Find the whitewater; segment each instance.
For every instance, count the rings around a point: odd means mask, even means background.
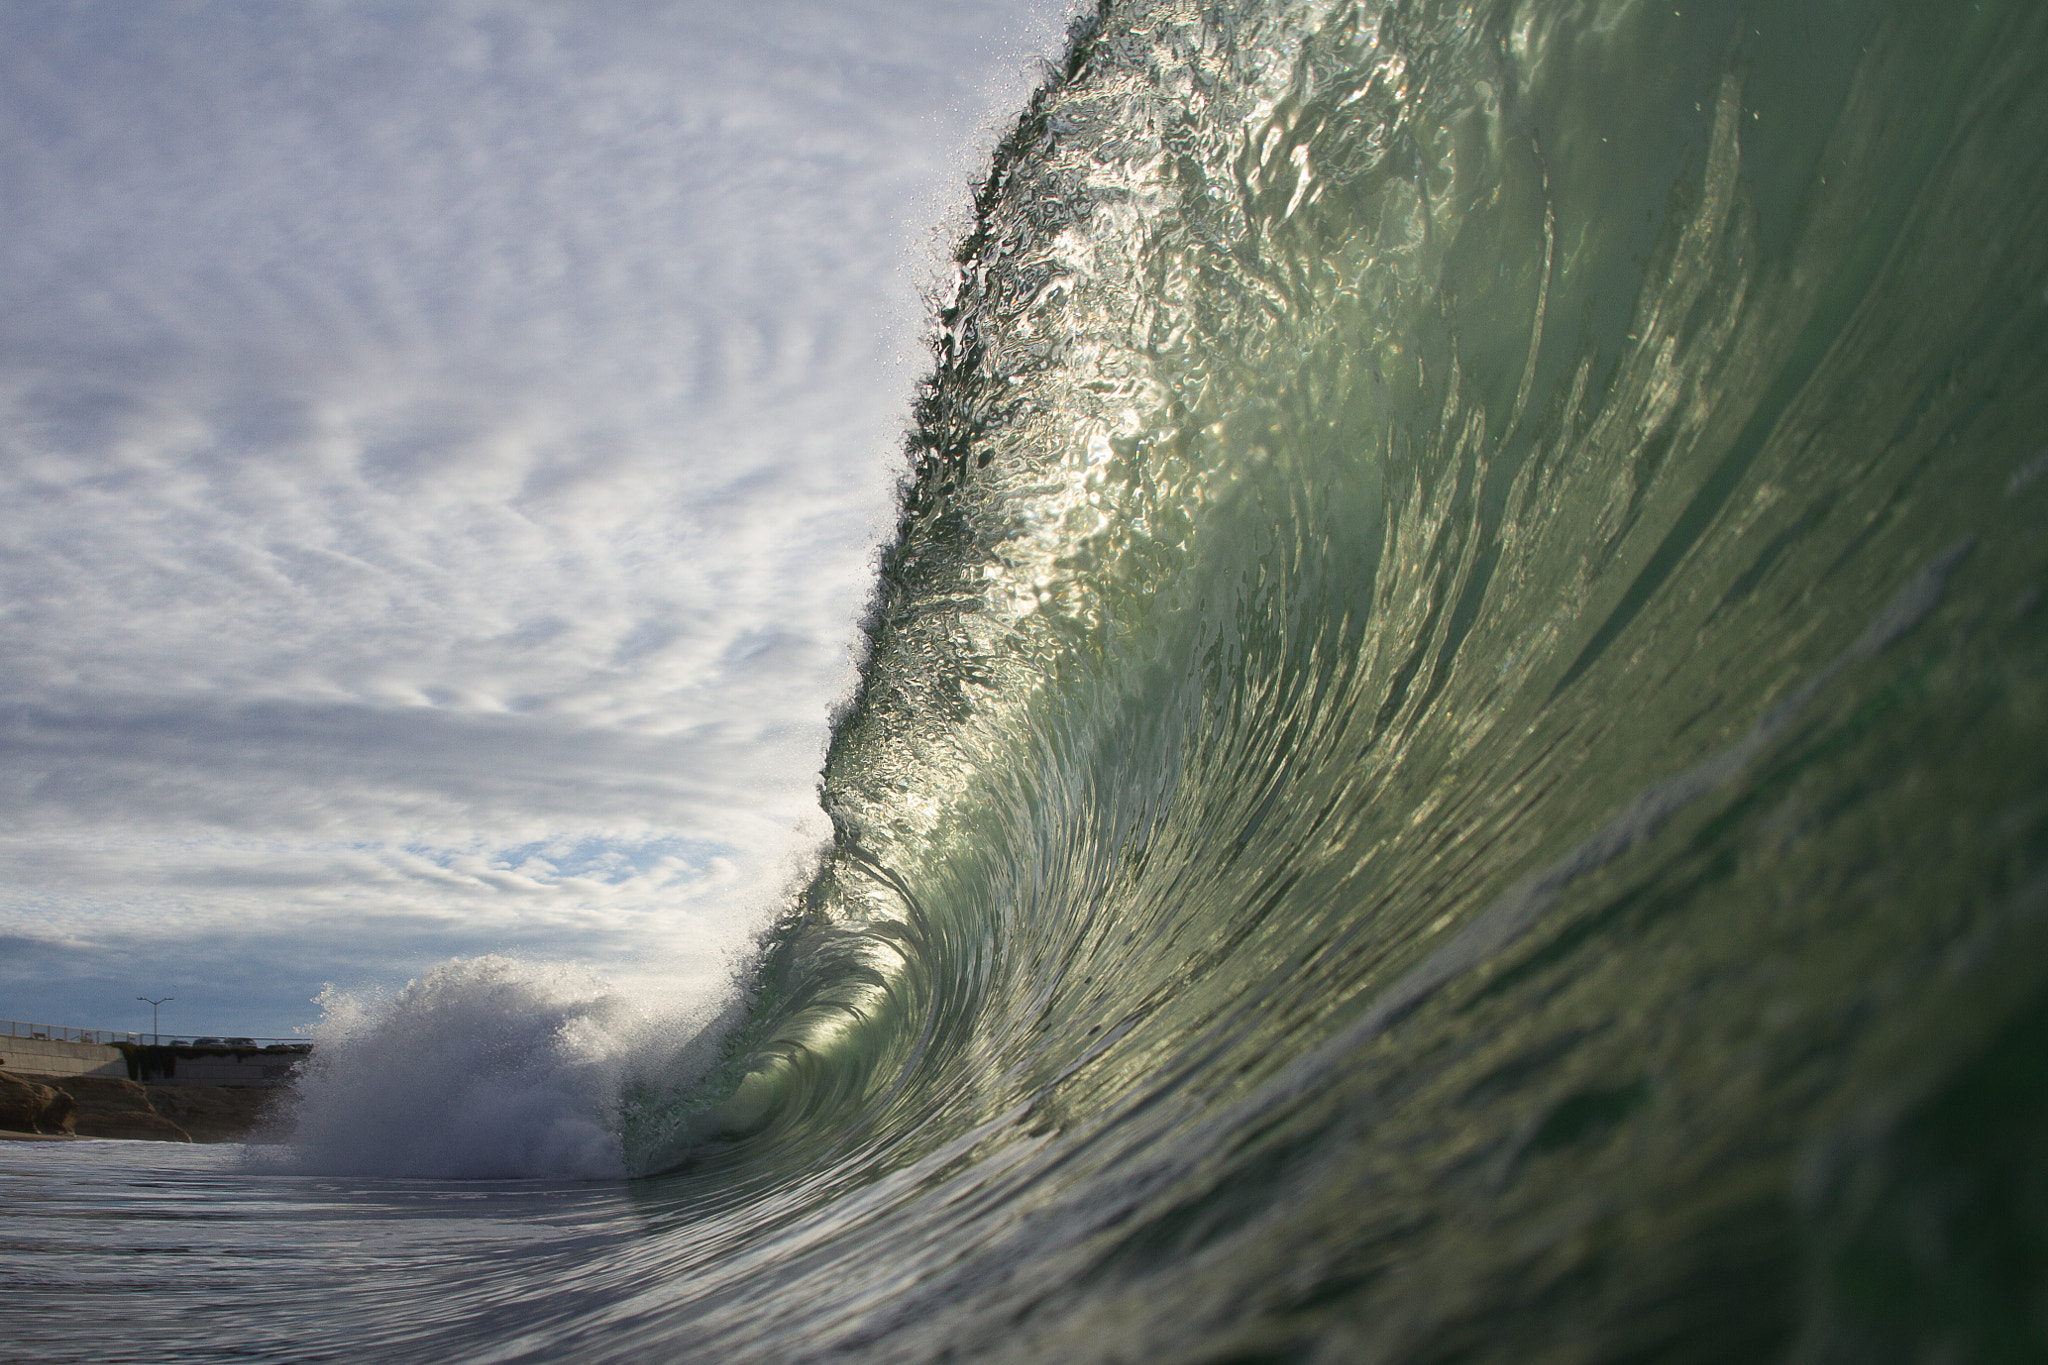
[[[490,959],[449,965],[388,1000],[335,999],[286,1144],[242,1150],[68,1144],[0,1149],[7,1358],[57,1360],[1734,1362],[2033,1361],[2048,1354],[2048,661],[2048,14],[2033,2],[1105,0],[993,154],[913,402],[899,518],[864,618],[865,660],[819,779],[832,841],[725,994],[677,1006],[621,998],[592,978]]]

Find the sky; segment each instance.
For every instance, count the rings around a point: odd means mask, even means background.
[[[393,988],[448,958],[493,953],[584,964],[623,985],[720,979],[826,834],[814,792],[832,707],[853,685],[855,625],[886,532],[930,291],[995,138],[1058,51],[1071,6],[1046,0],[449,0],[445,3],[0,0],[0,1019],[141,1030],[159,996],[165,1034],[283,1036],[316,1019],[321,988]]]

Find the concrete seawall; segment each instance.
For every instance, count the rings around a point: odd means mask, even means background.
[[[149,1086],[267,1086],[288,1083],[297,1067],[310,1055],[307,1045],[258,1047],[185,1045],[181,1046],[123,1045],[116,1050],[128,1054],[122,1074]]]
[[[112,1045],[20,1037],[0,1037],[0,1069],[60,1076],[100,1076],[129,1078],[129,1069],[122,1051]]]
[[[103,1044],[27,1037],[0,1037],[0,1070],[56,1077],[89,1076],[127,1079],[152,1086],[270,1086],[288,1083],[296,1067],[308,1057],[307,1046],[271,1046]]]

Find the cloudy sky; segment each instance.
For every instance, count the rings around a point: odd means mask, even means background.
[[[136,995],[167,996],[165,1032],[281,1034],[311,1020],[319,987],[396,985],[446,957],[491,952],[581,961],[626,982],[711,974],[823,830],[812,796],[830,705],[849,688],[852,626],[887,519],[928,284],[995,132],[1057,49],[1071,5],[1050,0],[511,0],[227,2],[0,0],[0,1017],[127,1030],[148,1024]]]

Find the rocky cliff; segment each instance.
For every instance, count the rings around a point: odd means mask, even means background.
[[[50,1135],[66,1135],[74,1132],[77,1104],[72,1096],[49,1085],[17,1075],[0,1071],[0,1131]]]
[[[144,1086],[123,1078],[92,1076],[53,1076],[0,1072],[0,1128],[15,1132],[51,1134],[71,1133],[75,1136],[189,1142],[193,1139],[183,1127],[156,1111]]]

